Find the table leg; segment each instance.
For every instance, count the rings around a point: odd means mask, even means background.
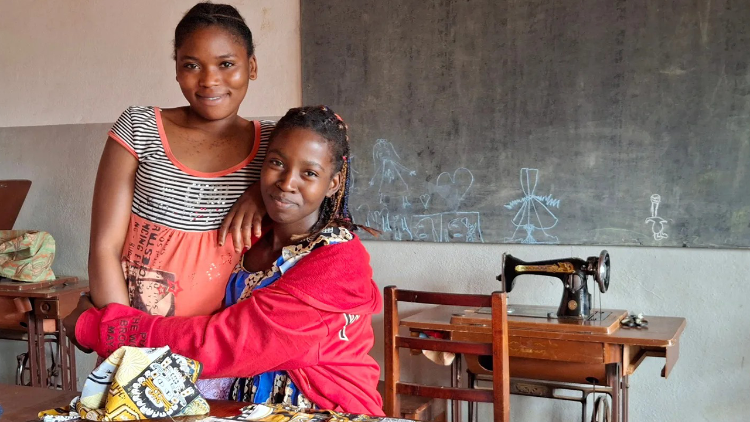
[[[622,380],[622,373],[620,363],[607,364],[607,383],[612,392],[611,421],[614,422],[621,422]]]
[[[47,372],[45,346],[46,342],[43,323],[44,319],[35,317],[35,331],[37,350],[36,354],[37,356],[37,368],[39,379],[39,387],[48,387],[47,378]]]
[[[63,390],[72,390],[70,387],[70,376],[68,362],[68,356],[70,349],[67,343],[67,338],[61,318],[56,321],[57,327],[58,351],[61,368],[61,381]]]
[[[629,388],[629,376],[624,376],[622,382],[622,401],[623,413],[622,422],[628,422],[629,417],[628,416],[628,412],[629,400],[628,396]]]
[[[66,334],[65,339],[67,343],[69,352],[69,360],[70,358],[69,365],[70,377],[71,389],[73,391],[77,391],[77,383],[76,360],[76,348],[69,340]]]
[[[37,364],[38,364],[37,355],[36,319],[32,311],[27,314],[27,327],[28,337],[27,341],[28,345],[28,353],[30,372],[29,376],[31,385],[33,387],[39,387],[41,386]]]
[[[451,387],[459,387],[461,384],[461,361],[462,355],[456,354],[455,358],[451,366]],[[452,422],[461,422],[460,402],[456,400],[451,400],[452,416]]]

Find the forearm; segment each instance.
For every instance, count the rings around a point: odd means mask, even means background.
[[[302,309],[292,296],[274,298],[272,304],[257,303],[254,298],[250,298],[215,315],[194,317],[165,317],[149,315],[129,307],[111,305],[101,310],[91,309],[82,314],[76,326],[76,338],[83,347],[90,348],[102,356],[107,356],[121,346],[152,347],[169,346],[175,352],[203,363],[203,376],[210,378],[227,376],[244,377],[276,369],[292,369],[309,356],[318,357],[310,352],[323,336],[327,335],[327,329],[317,312],[313,308]],[[282,310],[288,303],[295,312],[286,312]]]
[[[116,303],[129,306],[129,297],[126,282],[122,268],[120,253],[116,252],[114,248],[110,248],[111,250],[92,249],[89,256],[89,264],[88,266],[90,289],[92,301],[96,307],[101,308],[112,303]]]

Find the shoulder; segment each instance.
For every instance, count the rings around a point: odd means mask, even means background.
[[[260,128],[260,134],[261,142],[267,142],[273,129],[275,128],[276,122],[271,120],[256,120],[259,124]]]
[[[325,271],[333,271],[338,267],[345,268],[344,272],[351,272],[358,273],[363,271],[371,274],[370,257],[359,237],[342,228],[337,231],[323,232],[315,239],[308,246],[310,252],[294,267],[290,271],[297,269],[328,269]]]
[[[147,118],[153,118],[155,115],[155,107],[151,106],[129,106],[120,116],[128,116],[132,119],[134,118],[138,119]]]

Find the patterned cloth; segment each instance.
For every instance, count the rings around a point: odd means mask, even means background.
[[[0,230],[0,277],[5,277],[13,280],[27,282],[35,282],[54,279],[55,277],[51,267],[55,254],[55,241],[49,233],[41,231]]]
[[[336,412],[332,411],[311,410],[301,409],[297,407],[284,405],[273,405],[253,404],[242,409],[240,415],[228,418],[228,420],[272,422],[410,422],[404,419],[377,417]]]
[[[169,347],[147,348],[120,347],[88,376],[80,396],[73,399],[69,406],[39,412],[39,418],[46,422],[57,422],[80,419],[103,421],[116,421],[207,414],[210,410],[207,402],[200,394],[194,384],[201,371],[201,363],[171,352]]]
[[[271,285],[298,262],[314,250],[325,245],[335,244],[349,241],[354,237],[347,229],[338,227],[331,227],[324,229],[315,239],[306,239],[297,244],[282,248],[281,256],[277,259],[269,270],[253,272],[245,270],[241,261],[231,276],[227,286],[225,301],[225,306],[230,306],[251,296],[253,291]],[[293,405],[303,409],[315,408],[315,405],[302,394],[285,371],[272,371],[249,378],[239,378],[230,383],[220,384],[228,388],[228,399],[256,403]]]

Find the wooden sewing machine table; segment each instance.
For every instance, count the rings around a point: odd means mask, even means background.
[[[79,281],[76,277],[66,277],[37,284],[19,283],[4,281],[0,283],[0,339],[26,340],[28,345],[31,387],[47,387],[47,370],[45,350],[46,336],[51,334],[57,338],[61,373],[61,386],[63,390],[76,391],[76,381],[75,347],[68,341],[62,321],[76,306],[81,293],[89,290],[88,280]]]
[[[586,322],[519,316],[514,316],[511,310],[515,308],[534,309],[544,316],[548,312],[556,313],[556,308],[518,305],[509,305],[509,336],[510,376],[514,379],[525,379],[577,384],[600,385],[608,388],[612,398],[612,422],[628,421],[628,378],[646,357],[663,357],[666,361],[661,375],[666,378],[679,357],[679,338],[686,325],[686,318],[645,316],[648,321],[648,328],[621,328],[619,322],[626,312],[618,310],[602,310],[603,317],[602,321]],[[491,341],[490,315],[481,309],[442,305],[427,309],[411,316],[401,319],[400,324],[415,333],[426,331],[440,332],[454,340]],[[491,369],[482,368],[482,357],[466,356],[469,372],[491,374]],[[452,385],[460,382],[460,367],[453,369]],[[456,358],[454,365],[460,365],[460,359]]]
[[[38,412],[44,410],[67,405],[75,397],[79,395],[77,392],[30,387],[0,384],[0,404],[3,408],[4,412],[0,417],[3,422],[38,422]],[[218,417],[225,417],[237,415],[242,407],[248,404],[232,401],[208,400],[211,410],[210,415]],[[148,419],[152,422],[172,422],[172,420],[183,422],[200,421],[204,416],[185,417]]]

